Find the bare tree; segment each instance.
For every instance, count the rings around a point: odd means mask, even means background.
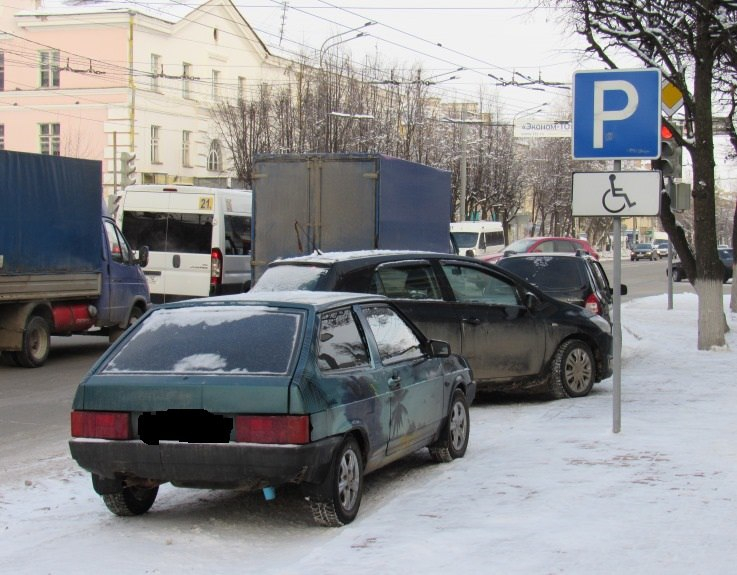
[[[661,208],[661,221],[670,238],[699,297],[698,349],[706,349],[724,345],[727,326],[723,313],[722,294],[722,267],[716,249],[714,150],[712,108],[715,98],[715,90],[726,81],[733,83],[735,78],[735,43],[734,26],[737,21],[737,9],[732,1],[708,0],[553,0],[555,4],[568,6],[577,31],[587,39],[589,51],[611,68],[618,68],[617,57],[626,54],[630,61],[633,56],[649,67],[660,68],[664,77],[682,92],[686,130],[682,135],[668,119],[663,120],[675,133],[675,139],[691,154],[693,169],[694,238],[690,244],[671,212],[669,198],[664,193]]]

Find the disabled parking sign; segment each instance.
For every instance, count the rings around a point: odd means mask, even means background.
[[[573,78],[572,153],[574,159],[657,159],[660,155],[661,100],[662,94],[660,69],[631,70],[576,71]]]
[[[659,171],[614,171],[604,172],[573,173],[572,216],[618,216],[622,217],[641,216],[658,216],[660,209],[661,177]]]

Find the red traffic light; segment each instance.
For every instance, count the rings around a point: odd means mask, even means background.
[[[672,132],[666,125],[662,124],[661,127],[661,139],[664,140],[668,140],[673,138],[673,134]]]

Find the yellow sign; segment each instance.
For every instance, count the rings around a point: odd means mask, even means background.
[[[214,207],[214,196],[200,196],[198,200],[198,209],[201,210],[212,211]]]
[[[663,112],[668,116],[672,116],[683,104],[683,96],[680,90],[666,79],[663,79],[661,95],[662,107]]]

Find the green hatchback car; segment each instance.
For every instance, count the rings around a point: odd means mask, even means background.
[[[70,451],[77,463],[92,474],[93,487],[113,513],[124,516],[143,514],[154,504],[159,485],[168,482],[181,487],[262,490],[269,500],[281,484],[294,483],[301,485],[317,523],[333,527],[347,524],[356,517],[362,496],[365,474],[426,446],[435,461],[450,461],[465,455],[470,433],[469,408],[477,388],[465,359],[451,353],[447,343],[429,340],[383,296],[303,291],[246,294],[191,300],[152,309],[103,355],[79,386],[72,405]]]

